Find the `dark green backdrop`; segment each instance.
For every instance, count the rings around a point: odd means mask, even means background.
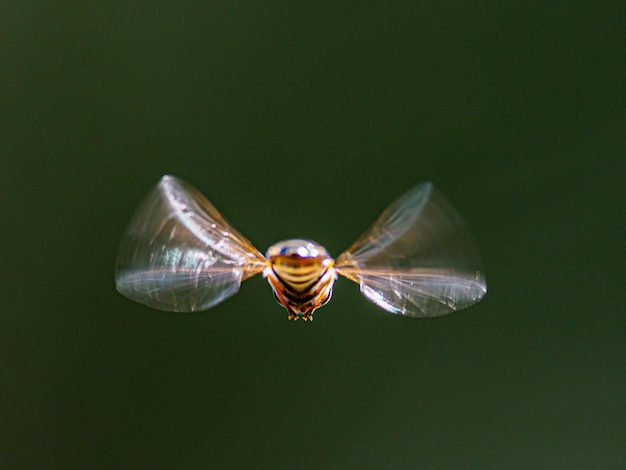
[[[2,200],[0,299],[0,467],[5,468],[356,468],[598,469],[626,467],[625,223],[626,89],[624,2],[410,2],[311,5],[307,2],[29,2],[8,0],[0,5],[0,192]],[[314,323],[289,322],[261,277],[246,281],[238,295],[205,314],[169,314],[150,310],[115,293],[112,269],[119,237],[138,202],[165,172],[190,180],[262,251],[278,240],[295,236],[313,238],[337,255],[355,239],[393,198],[418,181],[432,179],[465,216],[483,253],[489,284],[487,299],[468,311],[432,320],[404,319],[385,313],[361,297],[355,284],[340,279],[332,302],[318,312]]]

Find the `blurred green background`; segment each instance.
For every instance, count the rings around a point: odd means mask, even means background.
[[[340,2],[87,2],[63,1],[3,1],[0,7],[0,191],[2,203],[0,298],[0,467],[5,468],[626,468],[625,282],[626,12],[623,2]],[[138,203],[165,172],[177,175],[198,187],[261,251],[280,239],[297,236],[315,239],[337,255],[367,228],[391,200],[418,181],[431,180],[453,201],[468,223],[482,251],[490,288],[485,300],[469,310],[430,321],[388,315],[361,297],[355,284],[339,279],[332,302],[316,313],[315,323],[289,322],[262,277],[247,280],[238,294],[208,313],[168,315],[123,299],[113,288],[113,266],[119,237]]]

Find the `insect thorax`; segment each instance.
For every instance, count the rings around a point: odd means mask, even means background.
[[[267,252],[266,256],[270,264],[263,273],[273,289],[277,301],[287,309],[291,319],[297,314],[304,314],[306,319],[312,319],[311,315],[315,309],[323,305],[329,300],[332,293],[332,287],[336,278],[336,273],[333,260],[323,246],[309,240],[293,239],[280,242],[270,247]]]

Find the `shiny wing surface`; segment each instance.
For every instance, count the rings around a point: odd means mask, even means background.
[[[444,315],[470,306],[480,300],[486,293],[486,283],[477,248],[462,219],[455,209],[428,181],[414,187],[391,204],[373,225],[345,252],[337,260],[337,269],[340,274],[360,284],[361,294],[380,307],[392,313],[415,317],[430,317]]]
[[[261,272],[267,262],[248,240],[236,231],[218,212],[199,191],[189,184],[172,176],[164,176],[156,187],[147,197],[133,216],[121,241],[116,262],[116,287],[119,292],[131,299],[157,309],[178,312],[185,312],[206,310],[236,293],[244,279]]]

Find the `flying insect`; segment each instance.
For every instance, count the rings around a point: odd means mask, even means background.
[[[290,239],[272,245],[264,255],[229,223],[201,193],[190,184],[167,174],[140,205],[124,233],[117,256],[115,276],[117,290],[130,299],[156,309],[175,312],[203,311],[213,307],[236,293],[244,280],[259,274],[266,278],[278,303],[287,310],[289,319],[313,320],[313,312],[330,300],[338,274],[360,285],[360,292],[370,301],[390,313],[413,317],[433,317],[448,314],[475,304],[486,294],[486,283],[478,251],[460,215],[441,193],[429,182],[418,184],[394,201],[353,245],[335,259],[318,243],[304,239]]]

